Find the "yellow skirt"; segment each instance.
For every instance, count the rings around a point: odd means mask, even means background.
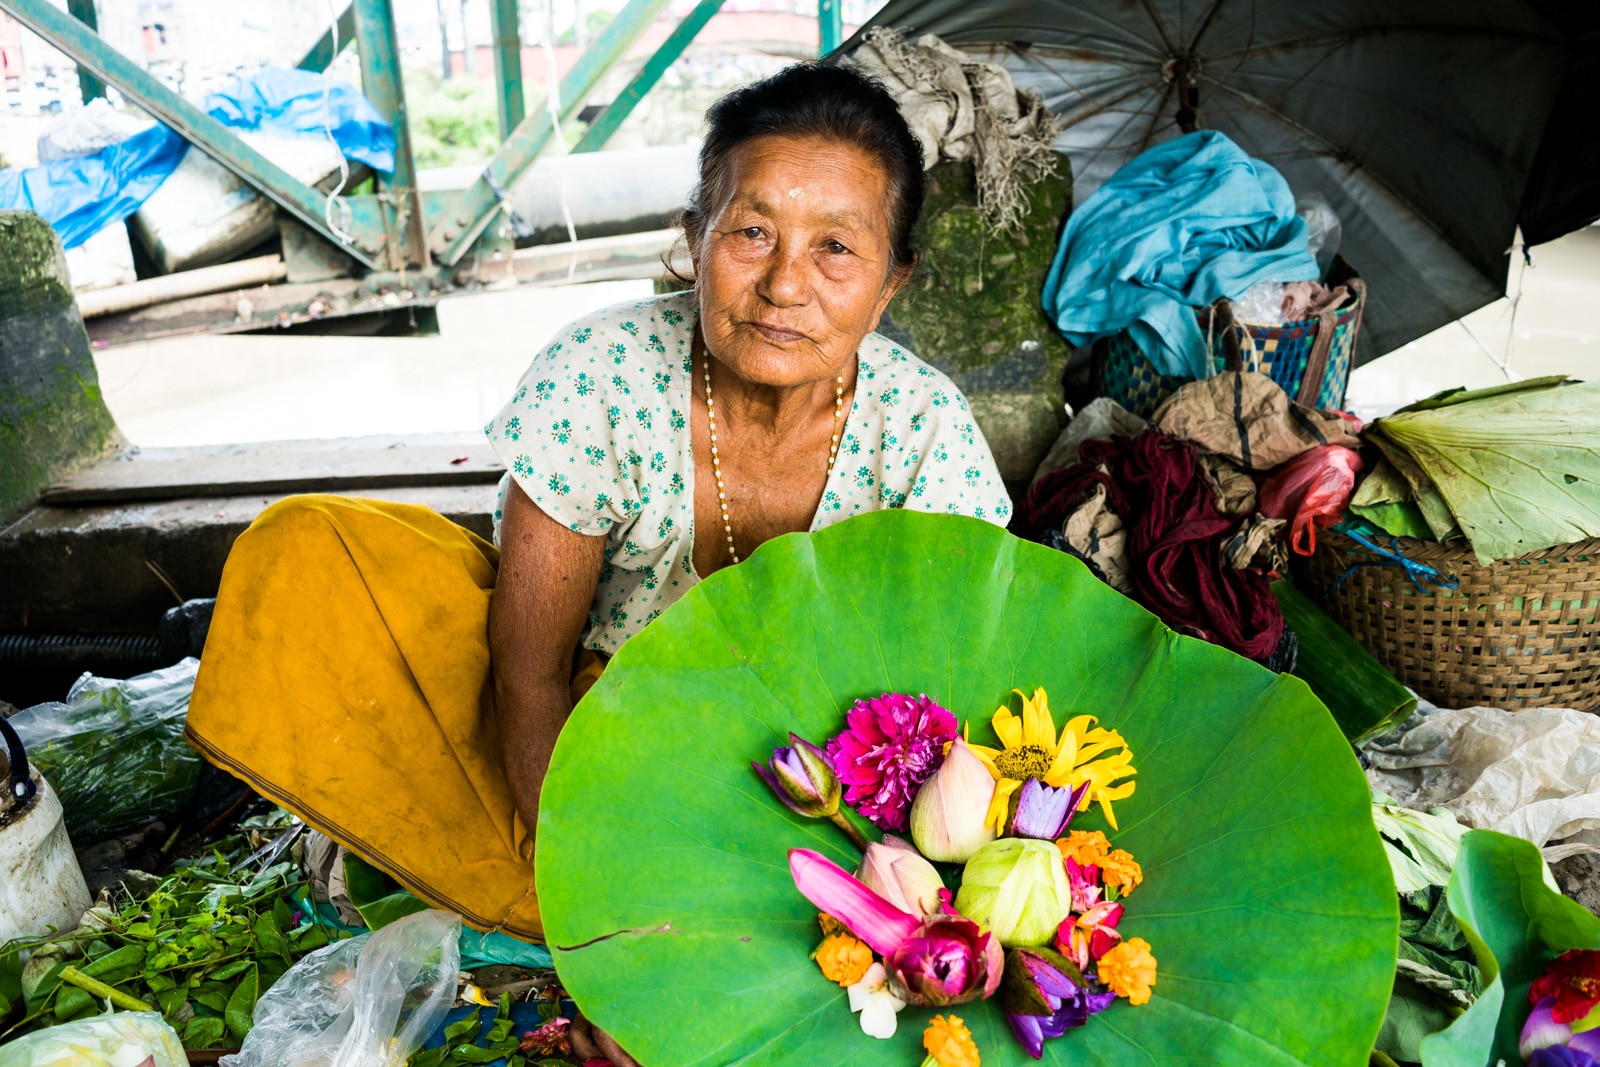
[[[458,913],[474,927],[543,939],[532,865],[533,838],[512,801],[494,713],[487,621],[499,553],[491,544],[426,507],[324,495],[294,497],[270,506],[237,540],[228,559],[188,715],[187,738],[203,755],[371,863],[432,904]],[[575,666],[574,700],[592,685],[603,664],[588,652]]]

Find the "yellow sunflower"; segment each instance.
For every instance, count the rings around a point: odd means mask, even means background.
[[[1120,782],[1136,774],[1125,742],[1118,732],[1094,726],[1096,717],[1085,715],[1068,720],[1058,738],[1045,691],[1041,686],[1030,700],[1021,690],[1013,690],[1022,700],[1023,707],[1020,719],[1005,706],[996,710],[990,724],[1004,748],[998,749],[967,743],[998,782],[985,822],[999,834],[1005,833],[1011,795],[1030,777],[1039,778],[1046,786],[1075,788],[1089,782],[1080,810],[1097,801],[1113,831],[1118,828],[1110,802],[1133,795],[1135,782]]]

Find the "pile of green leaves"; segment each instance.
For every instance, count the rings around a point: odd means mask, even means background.
[[[1450,912],[1446,892],[1462,840],[1469,830],[1444,809],[1422,812],[1399,807],[1388,795],[1373,793],[1373,816],[1394,874],[1401,910],[1399,950],[1396,978],[1384,1023],[1374,1048],[1396,1063],[1421,1063],[1423,1039],[1450,1026],[1481,994],[1484,982],[1466,935]]]
[[[120,909],[98,906],[88,911],[78,929],[64,936],[5,945],[0,954],[0,1037],[26,1028],[58,1024],[104,1011],[104,1003],[62,977],[67,966],[157,1009],[179,1034],[186,1048],[237,1047],[250,1028],[255,1001],[303,954],[328,943],[331,932],[312,922],[296,924],[288,896],[299,883],[297,865],[284,861],[253,873],[236,869],[220,848],[197,861],[176,867],[151,894]]]
[[[30,761],[52,784],[62,804],[68,832],[74,841],[91,842],[177,812],[192,799],[202,763],[199,754],[182,739],[189,697],[197,667],[193,659],[124,681],[86,675],[73,685],[64,703],[47,703],[19,712],[10,721],[27,748]]]
[[[1450,390],[1422,400],[1374,423],[1363,436],[1383,454],[1383,460],[1364,480],[1350,503],[1353,512],[1392,535],[1446,540],[1465,535],[1482,564],[1600,535],[1600,383],[1572,383],[1559,375],[1473,391]]]
[[[439,1047],[422,1051],[410,1057],[407,1067],[457,1067],[470,1064],[488,1064],[504,1059],[508,1067],[570,1067],[568,1061],[560,1058],[545,1058],[531,1060],[520,1051],[521,1037],[516,1033],[511,1007],[513,998],[508,992],[500,998],[497,1012],[486,1035],[481,1009],[474,1008],[468,1015],[446,1027],[444,1043]],[[540,1018],[547,1022],[557,1014],[557,1005],[551,1001],[539,1004]]]

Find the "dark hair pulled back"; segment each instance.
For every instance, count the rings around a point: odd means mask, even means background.
[[[794,64],[767,78],[726,95],[708,111],[709,130],[699,153],[699,182],[679,218],[691,249],[699,251],[709,217],[733,193],[727,186],[733,153],[748,142],[764,136],[811,137],[849,144],[880,161],[888,177],[890,202],[888,206],[892,270],[909,272],[918,259],[910,238],[925,197],[921,147],[889,92],[877,81],[849,67],[811,61]]]

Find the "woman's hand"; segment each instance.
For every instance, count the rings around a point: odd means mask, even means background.
[[[637,1061],[618,1046],[614,1040],[602,1030],[594,1026],[580,1013],[569,1029],[569,1037],[574,1052],[585,1059],[602,1058],[610,1061],[614,1067],[640,1067]]]
[[[536,826],[539,796],[556,740],[571,711],[570,684],[575,651],[591,607],[603,562],[604,538],[578,534],[543,513],[513,481],[506,496],[501,528],[502,556],[490,605],[489,632],[495,692],[495,706],[508,778],[516,805],[530,831]]]

